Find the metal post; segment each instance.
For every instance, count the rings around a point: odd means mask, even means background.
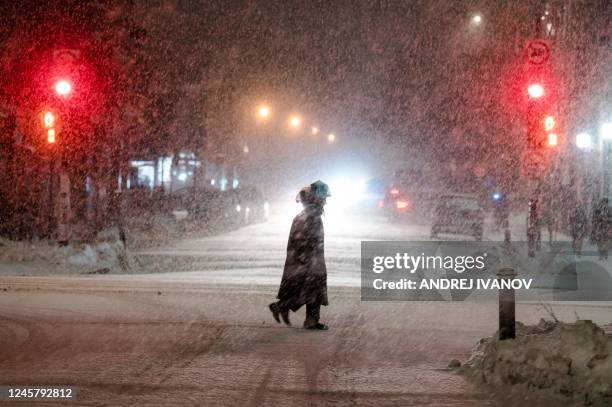
[[[602,187],[603,191],[602,196],[609,199],[610,187],[610,177],[609,160],[610,148],[607,142],[603,142],[602,147],[602,167],[603,171],[602,182]]]
[[[54,190],[53,186],[54,182],[54,173],[55,167],[54,152],[49,149],[48,182],[48,204],[47,211],[48,209],[47,228],[47,237],[52,240],[55,227],[54,229],[54,214],[55,210],[54,199]]]
[[[513,288],[505,289],[500,288],[499,293],[499,340],[514,339],[515,337],[515,292]],[[497,274],[497,278],[500,280],[510,280],[517,276],[513,268],[501,268]]]

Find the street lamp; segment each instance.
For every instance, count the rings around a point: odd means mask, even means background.
[[[576,136],[576,146],[581,149],[587,149],[591,147],[592,141],[590,134],[584,132],[580,133]]]
[[[327,136],[327,138],[329,143],[334,143],[336,141],[336,137],[335,134],[332,133]]]
[[[315,135],[319,133],[319,129],[316,127],[312,127],[312,134]]]
[[[475,14],[472,18],[471,20],[474,25],[480,25],[482,21],[482,16],[479,14]]]
[[[263,105],[258,108],[258,116],[263,119],[267,119],[270,115],[270,108],[267,106]]]
[[[608,123],[603,123],[600,128],[600,133],[602,138],[608,140],[612,139],[612,122],[606,122]]]
[[[298,128],[301,124],[302,121],[300,117],[296,115],[292,115],[289,120],[289,123],[292,128]]]
[[[58,94],[62,96],[65,96],[69,94],[72,90],[72,86],[69,81],[63,80],[59,80],[55,85],[55,89]]]

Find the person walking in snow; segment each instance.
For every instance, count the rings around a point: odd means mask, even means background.
[[[529,257],[535,257],[535,251],[540,249],[541,231],[541,224],[539,210],[540,210],[539,205],[538,199],[531,199],[528,204],[529,210],[528,209],[527,226],[528,252]]]
[[[321,305],[328,306],[327,287],[327,274],[324,256],[324,231],[321,217],[323,213],[326,200],[330,195],[329,187],[321,181],[317,181],[299,191],[296,201],[301,202],[304,208],[293,220],[287,246],[287,255],[281,282],[277,297],[278,301],[268,305],[275,320],[280,323],[279,315],[286,324],[290,326],[289,311],[297,311],[301,306],[306,305],[306,318],[304,324],[305,329],[328,330],[328,326],[319,322]]]
[[[608,258],[609,232],[609,228],[610,224],[609,219],[610,213],[608,205],[608,198],[603,198],[599,203],[593,212],[592,223],[592,240],[597,244],[599,255],[599,259],[603,260]]]
[[[572,246],[574,251],[576,255],[580,256],[582,248],[584,238],[587,234],[587,229],[588,227],[586,214],[583,208],[579,204],[570,217],[570,232],[572,239]]]

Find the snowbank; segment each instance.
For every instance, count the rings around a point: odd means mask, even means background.
[[[182,232],[181,226],[175,217],[171,214],[156,214],[146,217],[135,217],[127,218],[124,224],[127,244],[130,249],[135,249],[156,246],[168,243],[180,236]]]
[[[116,229],[110,229],[99,233],[94,243],[74,243],[61,247],[57,243],[46,240],[30,241],[16,241],[0,238],[0,263],[26,263],[32,265],[39,265],[39,274],[60,272],[71,273],[77,272],[84,273],[98,273],[121,272],[129,270],[127,253]],[[6,266],[7,272],[11,272],[10,267]]]
[[[471,357],[460,371],[479,382],[493,387],[505,398],[521,404],[520,400],[525,401],[525,395],[555,399],[559,405],[600,406],[612,406],[612,338],[608,337],[602,329],[588,320],[580,320],[575,323],[551,322],[541,320],[537,326],[526,326],[517,322],[517,337],[513,340],[498,341],[497,336],[480,340]]]

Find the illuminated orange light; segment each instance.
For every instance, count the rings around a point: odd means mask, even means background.
[[[48,143],[55,143],[56,139],[56,133],[55,129],[51,128],[47,130],[47,137]]]
[[[406,209],[409,205],[409,203],[407,201],[403,201],[399,200],[397,201],[396,202],[396,208],[399,209]]]
[[[544,120],[544,126],[546,131],[552,131],[555,126],[555,121],[553,117],[551,116],[547,116]]]
[[[290,117],[289,122],[289,123],[291,127],[296,128],[300,126],[302,122],[301,118],[298,116],[294,115]]]
[[[45,127],[48,128],[49,128],[53,127],[55,119],[55,118],[52,112],[46,112],[44,115],[43,119]]]
[[[270,110],[268,106],[260,106],[258,110],[258,115],[262,118],[268,118],[270,115]]]

